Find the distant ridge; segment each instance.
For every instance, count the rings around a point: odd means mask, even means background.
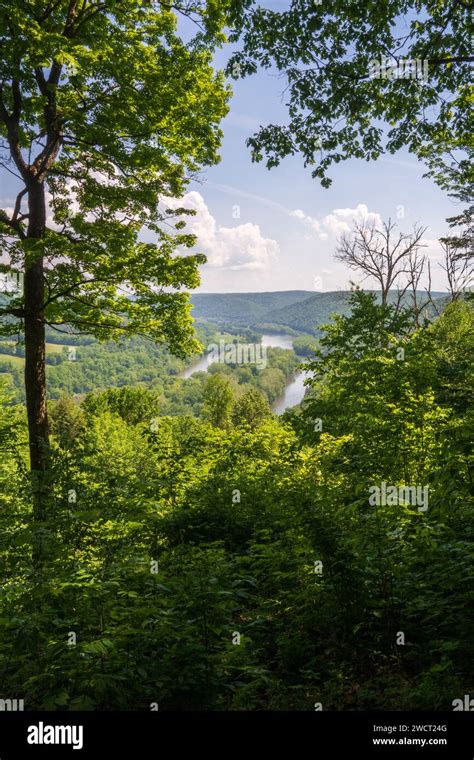
[[[211,293],[192,294],[191,299],[193,306],[193,317],[198,321],[208,321],[219,325],[249,327],[259,330],[282,331],[289,328],[298,332],[304,332],[315,335],[319,333],[319,327],[329,321],[332,313],[344,314],[349,312],[348,298],[351,292],[347,291],[319,292],[299,290],[255,293]],[[442,300],[447,295],[441,292],[434,292],[431,297]],[[390,293],[390,300],[396,299],[396,291]],[[426,293],[420,292],[420,298],[426,298]]]
[[[194,306],[193,315],[196,319],[203,319],[219,323],[228,322],[249,326],[260,320],[266,320],[266,315],[270,312],[305,300],[312,295],[312,291],[293,290],[287,291],[244,293],[230,293],[192,294],[191,301]]]

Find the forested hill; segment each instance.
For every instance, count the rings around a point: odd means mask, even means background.
[[[332,313],[349,314],[349,292],[345,291],[319,292],[298,290],[296,291],[281,291],[260,293],[194,294],[191,299],[193,304],[193,317],[199,321],[209,321],[221,325],[247,326],[263,330],[284,330],[289,329],[318,335],[320,326],[329,322]],[[442,299],[444,294],[440,292],[432,293],[433,298]],[[426,298],[426,293],[419,293],[420,299]],[[392,292],[390,301],[396,298],[396,293]],[[408,301],[412,296],[407,296]]]
[[[272,312],[304,301],[314,294],[310,291],[295,290],[293,291],[259,292],[253,293],[208,293],[193,294],[191,300],[194,306],[193,315],[196,319],[214,322],[221,322],[226,321],[238,324],[252,325],[267,318]]]
[[[276,309],[269,313],[266,321],[277,324],[287,325],[296,330],[315,334],[319,332],[318,328],[322,325],[329,322],[331,313],[339,313],[348,314],[350,310],[348,297],[350,293],[343,291],[319,293],[310,292],[304,301]]]
[[[193,293],[190,299],[193,305],[192,316],[199,323],[207,322],[234,332],[236,328],[250,327],[258,331],[320,334],[320,326],[331,322],[331,315],[335,313],[348,315],[350,311],[349,303],[350,291],[319,292],[300,290],[244,293]],[[445,293],[433,291],[432,298],[440,302],[440,311],[444,308]],[[54,332],[48,340],[52,342],[62,342]],[[4,294],[0,294],[0,306],[7,300]],[[421,303],[426,297],[426,292],[418,294]],[[66,343],[70,344],[84,341],[71,340],[69,335]],[[397,295],[393,290],[389,300],[393,302]],[[407,305],[411,305],[411,295],[406,294]],[[84,342],[92,342],[90,338]]]

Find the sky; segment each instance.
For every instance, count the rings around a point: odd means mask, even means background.
[[[208,263],[202,267],[200,292],[243,292],[300,289],[322,291],[349,289],[351,281],[361,282],[360,278],[333,258],[339,235],[351,230],[354,221],[382,222],[390,217],[402,232],[409,233],[416,222],[428,228],[424,238],[425,250],[432,262],[432,290],[446,290],[445,276],[438,264],[444,256],[437,239],[450,230],[445,218],[459,213],[461,206],[437,187],[432,180],[422,177],[427,168],[406,150],[379,158],[375,163],[353,159],[331,167],[330,173],[333,183],[329,189],[322,188],[299,156],[285,158],[279,166],[268,171],[264,163],[253,163],[245,142],[262,124],[287,122],[285,95],[286,79],[267,71],[261,71],[249,78],[230,82],[233,90],[229,114],[221,124],[224,134],[220,163],[203,171],[199,182],[192,182],[183,205],[196,209],[197,215],[189,218],[188,229],[198,235],[200,250],[208,256]],[[216,66],[224,67],[232,51],[230,46],[217,54]],[[368,280],[365,285],[374,287],[375,283]]]
[[[422,174],[426,167],[406,151],[371,162],[353,159],[331,167],[330,172],[333,182],[329,189],[322,188],[318,180],[312,179],[310,169],[305,169],[300,156],[285,158],[279,166],[268,171],[264,163],[254,164],[245,142],[262,124],[286,122],[285,94],[286,80],[266,70],[248,78],[231,82],[233,90],[229,113],[222,123],[223,137],[220,163],[203,171],[198,180],[190,184],[184,199],[176,204],[197,210],[196,216],[188,217],[187,230],[198,236],[197,249],[207,256],[209,262],[201,267],[201,284],[197,292],[247,292],[301,289],[313,291],[328,291],[348,289],[351,281],[361,282],[361,278],[333,259],[338,237],[351,229],[353,222],[367,220],[379,224],[390,217],[402,232],[410,233],[415,223],[428,227],[425,237],[426,251],[432,261],[432,290],[446,290],[445,277],[439,265],[443,255],[437,239],[449,230],[445,220],[459,212],[461,206]],[[9,179],[3,174],[1,178],[0,199],[10,206],[13,195]],[[217,53],[215,67],[224,67],[232,51],[230,46]],[[375,287],[375,282],[365,281],[366,287]]]
[[[333,259],[338,236],[350,230],[354,221],[368,220],[377,224],[391,217],[400,231],[409,233],[416,222],[428,228],[424,241],[433,266],[432,288],[445,291],[444,275],[438,264],[443,254],[436,239],[448,231],[445,219],[457,213],[461,207],[430,180],[422,177],[427,168],[406,150],[374,161],[349,160],[331,168],[332,186],[328,189],[322,188],[298,156],[284,159],[279,167],[268,170],[264,163],[254,164],[244,141],[262,124],[285,122],[284,94],[285,80],[266,72],[261,73],[232,84],[234,92],[230,105],[230,112],[222,124],[224,134],[220,164],[206,169],[200,180],[190,186],[184,205],[197,210],[197,215],[188,221],[188,228],[198,235],[200,250],[208,256],[208,263],[202,267],[201,292],[243,292],[299,289],[321,291],[347,289],[358,276]]]

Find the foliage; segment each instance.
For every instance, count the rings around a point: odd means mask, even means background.
[[[59,445],[64,449],[70,448],[77,437],[85,428],[85,418],[83,413],[78,404],[74,402],[69,396],[64,396],[51,405],[50,412],[50,417],[51,431],[58,441]]]
[[[158,412],[158,399],[156,394],[144,388],[136,387],[125,387],[121,388],[111,388],[101,393],[91,393],[84,400],[82,406],[87,413],[94,416],[102,412],[109,411],[119,415],[123,420],[131,424],[137,424],[141,422],[150,422]]]
[[[385,152],[393,153],[404,147],[426,162],[429,173],[441,187],[466,200],[472,188],[472,147],[470,73],[471,51],[469,7],[462,2],[442,3],[432,0],[347,3],[343,0],[326,0],[321,4],[306,0],[291,0],[282,11],[252,3],[235,21],[234,41],[240,40],[240,49],[231,58],[227,71],[235,78],[252,74],[260,67],[284,73],[288,84],[287,92],[288,123],[263,125],[248,141],[254,160],[261,161],[265,155],[268,168],[278,165],[283,157],[299,153],[323,186],[332,184],[328,173],[334,164],[354,157],[375,160]],[[405,61],[427,67],[427,75],[409,76],[399,66]]]
[[[216,427],[224,428],[229,426],[231,419],[231,415],[234,399],[234,390],[231,381],[220,372],[216,372],[207,378],[204,388],[204,398],[203,417]]]
[[[311,396],[286,422],[269,415],[263,398],[252,385],[240,393],[232,369],[207,375],[206,420],[189,415],[158,416],[150,426],[147,391],[125,389],[92,395],[80,408],[63,399],[53,407],[53,487],[48,562],[34,570],[28,553],[31,509],[20,455],[24,423],[20,408],[15,428],[7,396],[0,407],[0,427],[12,445],[2,458],[0,664],[4,695],[23,697],[28,709],[147,710],[156,702],[162,710],[313,710],[316,701],[326,710],[452,709],[452,701],[473,690],[473,621],[466,612],[472,603],[473,531],[469,438],[472,415],[468,390],[472,370],[467,359],[472,343],[472,305],[462,301],[451,304],[437,321],[416,328],[411,315],[376,303],[374,296],[357,290],[351,297],[352,314],[338,317],[322,332],[318,358],[311,363]],[[382,481],[396,485],[420,484],[429,486],[429,509],[420,512],[412,503],[371,505],[368,488]],[[315,429],[314,418],[322,419],[322,429]]]
[[[313,356],[318,346],[317,340],[309,335],[299,335],[293,342],[293,346],[295,353],[299,356],[309,357]]]
[[[13,216],[4,210],[0,218],[0,230],[10,257],[8,268],[25,272],[38,257],[44,258],[47,293],[43,307],[46,323],[53,326],[68,325],[101,338],[143,332],[159,341],[167,340],[178,355],[196,350],[185,289],[198,285],[197,266],[205,260],[202,255],[177,256],[175,251],[192,247],[196,239],[185,232],[181,212],[166,214],[166,196],[180,197],[190,177],[202,166],[216,162],[220,136],[219,123],[227,109],[228,90],[211,65],[212,50],[224,40],[219,25],[225,23],[226,3],[197,4],[189,13],[203,30],[187,43],[178,34],[176,14],[169,8],[128,0],[120,3],[83,4],[79,10],[68,2],[55,3],[46,13],[39,14],[35,3],[6,3],[5,10],[10,22],[3,29],[2,81],[0,134],[9,145],[10,160],[25,184],[26,191],[17,197],[19,205]],[[35,240],[21,213],[21,204],[34,179],[47,185],[50,220],[40,240]],[[22,293],[10,305],[10,316],[21,317]],[[138,233],[144,225],[155,234],[155,242],[143,242]],[[165,221],[175,215],[174,226]]]
[[[266,397],[262,392],[255,388],[249,388],[235,403],[232,410],[232,420],[235,425],[247,424],[251,427],[256,427],[271,415],[271,411],[270,406]]]

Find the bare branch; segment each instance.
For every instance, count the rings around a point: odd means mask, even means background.
[[[351,236],[344,235],[339,239],[335,257],[351,269],[360,272],[366,277],[373,277],[380,287],[382,304],[386,305],[390,290],[394,288],[402,275],[407,275],[407,281],[403,288],[398,287],[398,294],[396,304],[397,312],[401,307],[402,300],[409,286],[413,287],[413,278],[417,279],[418,285],[420,275],[418,271],[422,259],[417,258],[417,253],[423,245],[421,241],[426,229],[416,224],[411,234],[398,233],[397,240],[392,239],[396,225],[390,219],[382,224],[382,228],[378,229],[375,224],[355,223]]]
[[[453,302],[459,299],[461,295],[471,284],[474,268],[467,258],[460,258],[456,249],[445,241],[440,241],[441,246],[445,254],[444,264],[440,264],[441,268],[445,271],[448,282],[448,289],[450,296],[450,300]]]

